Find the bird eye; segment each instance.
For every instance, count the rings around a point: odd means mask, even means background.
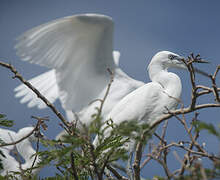
[[[168,57],[170,60],[173,60],[176,56],[172,54],[169,54]]]

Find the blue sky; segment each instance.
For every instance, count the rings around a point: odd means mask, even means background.
[[[80,1],[74,0],[67,0],[63,1],[57,0],[46,0],[42,1],[24,0],[15,1],[11,0],[0,0],[0,60],[13,64],[24,77],[28,79],[46,71],[46,68],[20,61],[13,48],[15,44],[15,38],[25,31],[36,26],[54,19],[66,16],[82,13],[99,13],[111,16],[115,22],[114,43],[114,49],[121,51],[120,66],[125,72],[134,78],[145,82],[149,81],[146,68],[152,56],[157,52],[161,50],[169,50],[184,56],[188,55],[192,52],[201,54],[201,56],[212,62],[208,65],[200,65],[199,67],[208,72],[213,72],[219,62],[220,42],[220,1],[201,1],[197,0],[191,1],[182,1],[146,0],[133,1],[111,0],[113,1],[89,0]],[[0,68],[0,112],[8,115],[9,119],[15,120],[15,125],[13,129],[17,130],[22,127],[36,123],[30,117],[31,115],[44,116],[50,116],[49,129],[46,135],[52,138],[62,129],[58,125],[58,120],[48,109],[44,110],[39,110],[35,108],[29,109],[24,105],[19,103],[19,100],[14,98],[14,94],[13,89],[19,84],[18,80],[12,80],[11,75],[6,69]],[[173,119],[169,124],[167,137],[169,141],[179,140],[185,137],[184,132],[179,124]],[[175,71],[182,79],[183,88],[182,99],[185,105],[189,104],[190,100],[190,83],[188,73],[183,71],[179,72]],[[219,109],[206,110],[202,110],[199,116],[201,120],[215,124],[219,123]],[[162,170],[155,163],[151,163],[143,172],[147,177],[151,177],[155,174],[164,174]],[[218,151],[215,138],[202,133],[203,136],[201,142],[205,141],[208,147],[212,148],[213,151]],[[210,84],[206,78],[198,76],[198,80],[199,84]],[[40,176],[53,175],[52,171],[41,170]],[[171,159],[171,167],[179,165],[172,157]],[[200,102],[213,102],[207,97]],[[63,112],[58,101],[54,105]]]

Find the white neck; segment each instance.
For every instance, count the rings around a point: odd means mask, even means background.
[[[180,98],[182,87],[180,78],[175,74],[171,72],[168,72],[166,67],[163,66],[158,64],[154,64],[156,65],[151,65],[148,70],[149,72],[149,76],[153,83],[154,82],[158,82],[164,89],[166,93],[175,98]]]

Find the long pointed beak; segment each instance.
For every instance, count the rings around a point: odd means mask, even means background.
[[[209,74],[199,69],[194,67],[194,71],[197,73],[207,77],[211,76]],[[201,60],[197,60],[194,62],[199,63],[210,63],[208,61],[200,59]],[[177,56],[176,59],[181,62],[184,62],[181,60],[185,59],[183,56]],[[185,67],[182,69],[186,69],[186,67],[184,64]]]
[[[197,68],[194,68],[194,70],[195,72],[204,76],[208,77],[211,76],[207,73]]]
[[[210,62],[202,59],[201,60],[197,60],[194,62],[199,63],[210,63]]]

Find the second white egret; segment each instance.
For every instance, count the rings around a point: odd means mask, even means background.
[[[0,175],[4,176],[8,174],[12,174],[14,172],[20,172],[27,169],[32,167],[33,162],[36,156],[32,156],[36,153],[36,151],[32,146],[31,141],[37,140],[35,139],[37,138],[33,136],[35,135],[31,135],[31,136],[18,143],[14,145],[6,146],[1,147],[0,149],[6,157],[1,157],[3,166],[3,170],[0,171]],[[33,129],[33,127],[26,127],[21,129],[17,132],[17,133],[13,131],[6,129],[0,129],[0,139],[2,139],[5,143],[9,143],[14,142],[20,139],[30,133]],[[38,173],[40,169],[35,167],[32,172],[34,174]],[[35,165],[34,167],[40,162],[40,158],[37,156],[35,161]],[[22,157],[24,161],[25,162],[21,162],[21,159],[16,159],[16,156]],[[13,156],[13,151],[17,154]]]

